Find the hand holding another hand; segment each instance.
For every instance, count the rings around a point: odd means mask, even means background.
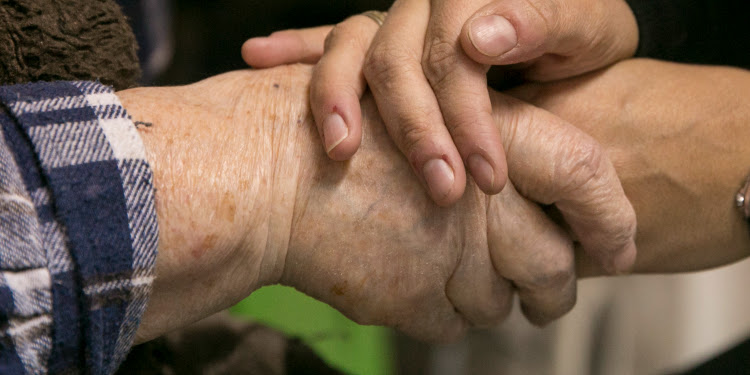
[[[183,87],[134,89],[119,94],[134,118],[155,124],[141,130],[154,170],[161,238],[154,293],[139,333],[141,340],[230,305],[263,285],[281,282],[331,304],[360,323],[391,325],[424,340],[450,340],[471,326],[488,326],[501,321],[508,312],[513,292],[518,290],[524,311],[533,323],[542,324],[567,312],[575,301],[575,262],[572,239],[534,203],[523,198],[510,183],[499,195],[487,196],[470,181],[462,198],[452,207],[440,207],[419,187],[405,160],[387,135],[370,96],[363,100],[364,128],[362,148],[348,163],[333,163],[317,145],[306,99],[311,68],[296,66],[259,71],[232,72]],[[496,115],[510,157],[512,179],[523,194],[537,195],[542,202],[555,203],[586,231],[591,222],[612,222],[620,232],[605,237],[632,242],[634,218],[609,161],[594,140],[558,118],[511,98],[492,94],[497,106],[515,108]],[[605,248],[590,253],[609,271],[629,266],[634,256],[633,242],[615,245],[624,252],[614,253]]]
[[[486,75],[490,65],[500,65],[506,71],[517,71],[529,79],[543,81],[573,76],[605,66],[632,55],[637,47],[638,32],[636,22],[627,4],[621,0],[508,0],[498,1],[398,0],[393,5],[382,27],[364,16],[354,16],[336,26],[329,34],[324,27],[305,30],[290,30],[274,33],[270,37],[249,39],[241,50],[246,62],[260,68],[292,62],[318,62],[311,87],[312,111],[327,153],[335,160],[344,160],[352,156],[359,146],[361,129],[358,99],[369,84],[389,132],[434,200],[443,206],[455,202],[463,193],[466,179],[464,164],[480,188],[489,195],[499,192],[506,182],[507,168],[501,140],[492,122]],[[328,34],[324,49],[323,37]]]
[[[482,63],[513,64],[513,69],[523,69],[529,77],[539,79],[566,77],[604,66],[633,53],[637,44],[637,27],[627,4],[620,0],[597,1],[571,0],[566,2],[527,0],[494,2],[476,12],[471,3],[444,1],[404,0],[395,2],[382,28],[365,16],[353,16],[332,29],[323,44],[324,28],[280,32],[268,37],[248,40],[243,47],[243,55],[249,64],[268,66],[296,60],[313,61],[320,56],[313,75],[310,92],[311,109],[321,137],[328,142],[325,117],[329,108],[341,109],[360,122],[359,98],[369,84],[388,132],[409,161],[421,181],[427,181],[427,190],[434,201],[442,205],[454,202],[463,194],[465,183],[464,169],[453,145],[455,141],[477,186],[485,193],[496,194],[501,186],[492,187],[495,177],[509,175],[526,197],[539,203],[557,205],[585,251],[611,274],[629,270],[635,250],[633,239],[635,219],[614,173],[605,177],[599,163],[605,159],[594,141],[565,150],[536,150],[533,156],[521,155],[511,161],[507,143],[497,128],[507,122],[544,126],[544,121],[557,122],[552,116],[540,116],[535,111],[487,91],[485,74],[488,67],[469,58],[479,59],[478,51],[464,52],[471,45],[472,25],[485,17],[510,19],[517,36],[513,49],[491,61],[486,59]],[[551,171],[542,167],[542,161],[556,169],[555,181],[546,181],[533,188],[531,182]],[[358,135],[341,142],[353,142],[343,148],[354,152],[361,142]],[[484,162],[473,163],[472,153],[483,155],[482,160],[493,160],[488,168]],[[331,153],[329,144],[326,151],[336,159],[347,159],[351,153]],[[444,124],[465,124],[452,127],[452,142]],[[568,144],[537,142],[548,147]],[[530,173],[532,165],[540,165],[539,169]],[[361,126],[349,127],[359,132]]]
[[[525,315],[533,322],[541,324],[564,314],[575,302],[575,277],[597,276],[613,272],[603,265],[618,259],[626,263],[635,261],[633,272],[681,272],[699,270],[731,263],[750,255],[750,234],[732,199],[750,164],[750,149],[746,145],[750,112],[744,103],[750,96],[750,73],[739,69],[685,65],[645,60],[630,60],[604,70],[557,82],[528,84],[507,92],[521,101],[491,91],[495,119],[509,157],[510,185],[496,196],[485,196],[486,244],[492,266],[488,271],[486,261],[466,263],[466,259],[482,259],[480,234],[471,245],[480,244],[479,253],[454,239],[466,237],[475,221],[456,218],[482,216],[482,211],[473,205],[484,195],[470,182],[465,196],[452,208],[431,207],[410,185],[403,159],[388,157],[397,153],[366,114],[366,131],[362,148],[346,167],[353,178],[379,160],[386,169],[401,165],[398,188],[383,188],[389,192],[370,213],[400,218],[379,236],[357,235],[346,241],[381,244],[408,243],[409,234],[435,245],[427,252],[420,251],[416,242],[408,252],[394,251],[381,267],[398,273],[379,280],[407,280],[395,285],[420,286],[406,294],[401,288],[392,289],[384,304],[345,302],[350,292],[337,296],[324,288],[302,289],[325,300],[363,322],[395,325],[421,338],[445,338],[469,325],[484,325],[499,321],[507,295],[506,283],[510,282],[520,296]],[[565,224],[581,219],[579,230],[587,234],[586,222],[610,222],[619,225],[635,222],[632,210],[619,189],[618,176],[639,217],[637,260],[633,246],[621,253],[573,251],[573,238],[550,221],[528,197],[570,193],[576,204],[556,204],[563,210],[578,207],[582,210],[565,214]],[[429,264],[435,270],[456,269],[449,279],[439,272],[432,273],[435,285],[418,284],[423,271],[411,261],[393,261],[397,255],[408,258],[416,253],[424,264],[426,254],[440,254]],[[444,315],[419,307],[441,299],[457,308],[457,316]],[[376,284],[370,290],[354,288],[353,294],[377,300],[384,289]],[[619,226],[623,231],[606,236],[612,241],[633,239],[634,226]],[[330,201],[360,190],[352,184],[353,192],[326,191]],[[379,260],[375,255],[356,265],[365,269]],[[384,305],[411,314],[397,315],[383,311]],[[357,306],[365,306],[370,315],[357,315]],[[367,186],[388,185],[388,181],[371,181]],[[431,231],[431,225],[445,225],[445,230]],[[409,265],[400,277],[398,264]],[[362,112],[368,114],[369,98],[365,100]],[[436,238],[455,247],[445,249]],[[456,266],[448,260],[461,254]],[[365,202],[372,189],[359,196]],[[333,279],[348,278],[343,271]],[[435,331],[424,334],[423,325]],[[399,207],[387,206],[392,199]],[[346,282],[362,281],[355,276]],[[342,168],[330,163],[327,168]],[[435,313],[431,319],[423,313]]]

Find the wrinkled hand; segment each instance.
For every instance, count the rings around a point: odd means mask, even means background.
[[[626,218],[624,212],[631,207],[624,199],[609,200],[618,194],[619,185],[614,177],[602,178],[603,172],[598,165],[601,158],[598,146],[592,146],[587,149],[575,148],[566,151],[570,153],[579,153],[578,157],[544,159],[551,165],[559,165],[561,160],[578,160],[584,155],[590,158],[575,168],[568,168],[570,176],[554,175],[558,181],[544,185],[559,187],[563,181],[577,181],[576,188],[567,188],[561,191],[540,191],[530,188],[521,190],[524,196],[534,201],[554,205],[563,212],[566,220],[587,254],[598,261],[610,273],[627,271],[629,255],[634,253],[633,237],[635,222],[633,218]],[[320,120],[319,111],[323,98],[332,95],[343,95],[348,97],[359,117],[358,96],[364,92],[365,82],[364,75],[355,67],[364,65],[366,74],[369,66],[375,68],[366,57],[379,53],[375,43],[367,50],[371,40],[381,34],[387,24],[399,14],[406,19],[417,14],[423,14],[421,24],[404,22],[401,31],[403,40],[394,45],[400,46],[409,41],[408,35],[419,34],[419,30],[426,28],[431,19],[427,17],[427,9],[391,13],[380,31],[372,20],[363,16],[355,16],[337,26],[328,36],[327,47],[330,52],[322,56],[315,69],[311,83],[311,107],[316,120]],[[306,30],[282,32],[270,38],[250,40],[242,48],[247,61],[251,61],[256,51],[261,56],[270,57],[265,51],[279,51],[282,46],[290,47],[288,54],[279,55],[262,62],[271,65],[288,57],[313,59],[322,51],[321,38],[326,32],[325,27]],[[530,123],[536,128],[546,126],[544,118],[532,110],[516,112],[527,107],[520,105],[509,105],[516,102],[504,99],[502,94],[492,94],[496,101],[490,108],[497,114],[502,114],[501,118],[490,117],[491,131],[477,134],[501,136],[494,124],[502,125],[504,121]],[[415,94],[407,97],[393,96],[398,106],[410,107],[407,114],[417,122],[436,114],[420,106],[413,107]],[[377,83],[370,82],[381,114],[388,130],[397,145],[403,151],[404,137],[394,136],[394,129],[388,122],[397,115],[389,116],[392,108],[379,102]],[[519,166],[508,172],[511,178],[529,169],[527,164],[541,159],[535,155],[531,157],[525,155],[515,161],[508,158],[507,163]],[[597,3],[591,8],[609,15],[613,19],[622,14],[632,17],[627,8],[621,9],[616,6],[617,2],[606,9],[614,13],[606,13]],[[606,27],[597,37],[612,41],[611,47],[621,51],[627,48],[614,48],[621,45],[607,38],[616,38],[618,34]],[[590,45],[585,44],[593,49],[587,54],[577,55],[571,59],[588,56],[604,65],[604,60],[593,58],[607,55]],[[421,162],[415,162],[414,156],[418,152],[406,152],[407,157],[412,167],[418,170]],[[410,1],[398,6],[425,6],[425,1]],[[357,77],[357,83],[354,87],[342,84],[350,79],[344,77]],[[535,181],[521,174],[517,185],[526,186],[525,181]],[[553,40],[566,34],[560,28],[559,33],[549,34],[548,39]],[[387,79],[388,85],[398,87],[399,79]],[[577,30],[571,19],[564,23],[572,30]],[[473,173],[474,181],[481,189],[481,179]],[[583,33],[572,39],[584,43]],[[612,20],[601,25],[615,25],[620,24]],[[590,188],[605,181],[604,188]],[[385,60],[378,60],[380,65],[389,66]],[[542,64],[550,55],[538,60]],[[418,66],[414,72],[422,72],[422,67]],[[446,171],[444,167],[430,171]],[[349,48],[334,48],[337,44]],[[587,192],[577,187],[589,187]],[[480,85],[486,93],[485,82]],[[409,134],[422,134],[425,132],[412,132]],[[463,167],[455,171],[462,174]],[[347,61],[346,67],[338,66]],[[436,195],[431,191],[431,196],[434,200]],[[488,135],[484,140],[494,138]],[[503,148],[490,148],[497,151]],[[420,38],[419,45],[425,41]]]
[[[497,323],[507,314],[513,289],[518,291],[526,317],[541,325],[567,312],[575,303],[575,275],[572,239],[548,218],[539,206],[522,197],[511,184],[498,195],[487,196],[470,180],[465,194],[453,207],[437,207],[418,185],[405,160],[386,134],[369,95],[362,102],[364,130],[361,149],[348,163],[331,163],[318,147],[314,166],[301,168],[306,172],[300,180],[290,242],[282,282],[329,303],[360,323],[395,326],[412,335],[427,340],[445,340],[454,338],[470,326],[487,326]],[[575,233],[596,232],[598,222],[606,222],[619,232],[607,233],[597,240],[608,245],[590,253],[609,272],[627,269],[634,260],[635,217],[608,159],[594,140],[558,118],[511,98],[493,94],[494,105],[514,111],[497,111],[495,118],[509,154],[511,178],[522,193],[548,204],[556,203],[573,224]]]
[[[637,44],[637,24],[627,4],[621,0],[504,0],[500,1],[396,0],[380,30],[373,21],[363,16],[354,16],[333,28],[323,47],[323,36],[328,33],[326,27],[303,30],[290,30],[273,34],[268,38],[254,38],[245,43],[242,52],[246,62],[255,67],[267,67],[290,62],[313,62],[320,58],[311,87],[312,111],[327,152],[334,160],[348,159],[359,147],[361,128],[358,100],[366,86],[370,86],[390,134],[436,202],[444,206],[456,201],[463,193],[465,184],[464,163],[479,187],[490,195],[501,190],[506,180],[506,163],[501,140],[493,125],[486,76],[489,65],[502,65],[513,70],[521,70],[528,79],[548,80],[572,76],[604,66],[633,54]]]

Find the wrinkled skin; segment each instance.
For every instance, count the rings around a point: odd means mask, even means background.
[[[321,151],[316,167],[308,170],[309,176],[301,179],[310,182],[303,188],[305,200],[298,200],[284,276],[281,281],[336,306],[356,321],[373,324],[395,325],[418,337],[433,339],[451,339],[461,333],[468,323],[463,316],[455,311],[450,288],[473,291],[479,303],[486,306],[477,319],[483,323],[496,322],[508,312],[511,289],[495,272],[488,252],[487,225],[488,199],[470,182],[467,193],[453,208],[442,208],[433,204],[409,169],[407,162],[398,152],[381,125],[371,123],[366,129],[360,152],[349,163],[329,163]]]

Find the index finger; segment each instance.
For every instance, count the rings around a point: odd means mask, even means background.
[[[421,61],[425,32],[429,18],[429,2],[422,0],[398,0],[388,12],[388,16],[375,37],[366,58],[364,73],[389,134],[402,152],[408,159],[415,173],[426,186],[431,197],[438,205],[450,205],[463,195],[466,183],[465,170],[460,156],[443,121],[438,102],[422,70]]]
[[[507,177],[505,156],[501,140],[492,118],[492,110],[487,87],[487,73],[489,66],[480,64],[469,58],[464,52],[459,43],[459,36],[464,21],[486,2],[486,0],[455,1],[445,0],[435,0],[431,10],[430,21],[427,29],[422,64],[426,76],[429,81],[437,99],[447,127],[457,148],[476,183],[486,194],[496,194],[504,187]]]

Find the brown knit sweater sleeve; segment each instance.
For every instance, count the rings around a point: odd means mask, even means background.
[[[38,81],[69,80],[98,80],[117,89],[122,89],[133,86],[137,83],[140,73],[136,52],[137,47],[133,33],[115,0],[0,0],[0,85]]]

